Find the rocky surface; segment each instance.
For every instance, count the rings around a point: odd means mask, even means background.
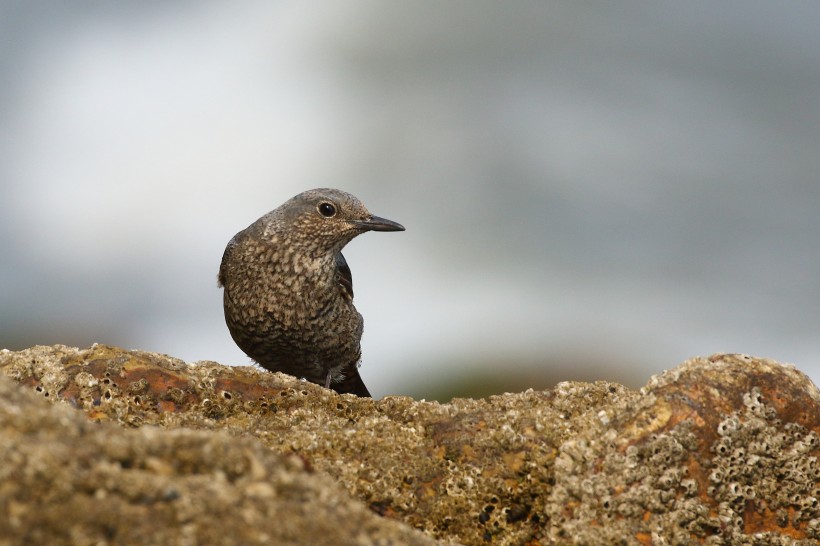
[[[501,395],[479,400],[457,399],[446,405],[393,396],[378,401],[337,394],[281,374],[204,362],[192,365],[161,355],[98,345],[84,350],[59,346],[0,353],[0,371],[26,388],[0,380],[0,514],[0,543],[101,544],[255,544],[421,544],[439,541],[472,544],[816,544],[820,539],[820,393],[807,377],[792,367],[738,354],[694,359],[653,379],[639,392],[611,383],[561,383],[554,390]]]

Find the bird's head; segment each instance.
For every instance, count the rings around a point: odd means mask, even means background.
[[[299,244],[315,248],[319,252],[339,251],[353,238],[367,231],[402,231],[406,229],[400,224],[371,214],[363,204],[354,196],[340,190],[323,188],[306,191],[294,197],[270,213],[270,227],[276,230],[281,235],[283,229],[287,232],[292,244]]]

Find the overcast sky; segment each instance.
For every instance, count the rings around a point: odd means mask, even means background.
[[[488,376],[497,389],[550,386],[563,379],[612,379],[634,386],[690,357],[723,351],[748,353],[792,363],[820,380],[820,36],[820,4],[757,2],[372,2],[305,1],[116,3],[6,2],[0,4],[0,173],[4,209],[0,219],[0,346],[18,349],[34,344],[88,345],[97,342],[166,353],[183,359],[248,364],[225,328],[216,274],[226,241],[261,215],[307,188],[333,186],[354,193],[376,214],[403,223],[407,232],[365,234],[344,251],[353,271],[357,306],[365,318],[362,375],[375,396],[394,393],[432,396],[443,381],[470,382]]]

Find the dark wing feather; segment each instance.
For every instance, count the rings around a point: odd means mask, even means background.
[[[344,257],[341,252],[336,255],[336,277],[338,282],[349,299],[353,300],[353,290],[352,273]]]

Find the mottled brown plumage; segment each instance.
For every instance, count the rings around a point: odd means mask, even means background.
[[[358,372],[363,321],[353,304],[352,275],[340,250],[353,238],[367,231],[404,231],[400,224],[371,215],[361,202],[350,194],[334,189],[316,189],[299,194],[234,236],[224,252],[218,278],[219,285],[224,288],[223,302],[226,322],[234,340],[245,353],[265,368],[290,374],[333,389],[338,392],[370,396]]]

